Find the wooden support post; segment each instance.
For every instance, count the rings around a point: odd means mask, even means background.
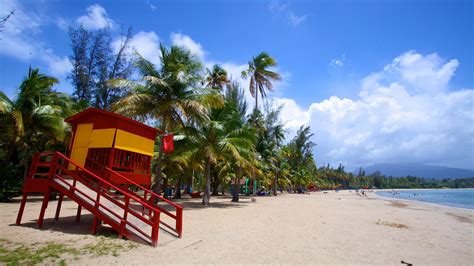
[[[123,219],[121,219],[119,231],[118,238],[121,239],[123,238],[125,230],[126,225],[126,221]]]
[[[80,205],[78,205],[77,213],[76,218],[76,223],[79,223],[81,218],[81,216],[82,206]]]
[[[152,246],[155,247],[157,246],[158,242],[158,238],[160,219],[160,212],[158,211],[154,211],[153,216],[152,234],[151,236],[152,240]]]
[[[50,189],[48,187],[48,189],[44,195],[41,209],[38,221],[38,228],[41,228],[42,226],[45,213],[46,210],[48,205],[50,193]]]
[[[122,238],[126,229],[127,219],[130,198],[126,196],[125,201],[124,214],[122,219],[121,220],[119,234],[118,238]]]
[[[98,225],[99,225],[100,221],[96,215],[94,215],[94,219],[93,220],[91,233],[94,235],[96,234]]]
[[[49,183],[48,185],[48,187],[44,195],[43,201],[40,214],[38,221],[38,227],[41,228],[42,226],[45,213],[46,209],[47,209],[50,196],[51,188]],[[56,174],[57,161],[58,159],[56,153],[53,153],[50,168],[48,176],[48,180],[50,184],[51,183],[55,174]]]
[[[27,197],[28,193],[24,192],[23,195],[22,200],[21,202],[19,211],[17,216],[16,225],[20,225],[22,217],[24,210],[25,205],[27,200]]]
[[[178,234],[178,237],[181,238],[182,236],[182,230],[183,216],[183,212],[182,208],[177,208],[176,211],[176,230]]]
[[[55,217],[56,222],[59,218],[60,211],[64,195],[65,194],[59,193],[60,194],[58,200],[56,212]]]

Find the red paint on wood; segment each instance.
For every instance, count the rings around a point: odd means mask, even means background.
[[[163,131],[146,125],[134,120],[124,116],[111,112],[99,109],[93,108],[89,108],[64,120],[72,125],[75,133],[74,126],[76,125],[86,123],[94,123],[93,129],[98,129],[117,128],[125,131],[131,133],[153,140],[156,138],[157,134],[162,134]]]

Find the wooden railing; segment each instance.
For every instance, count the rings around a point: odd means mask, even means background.
[[[127,236],[140,234],[139,237],[146,239],[155,247],[158,242],[158,236],[161,210],[149,202],[144,198],[126,189],[114,185],[103,178],[82,167],[59,152],[53,152],[55,153],[46,155],[51,156],[49,177],[50,184],[57,190],[71,198],[87,209],[97,217],[110,225],[119,232],[119,236]],[[152,228],[150,233],[145,232],[130,221],[130,217],[135,217]],[[123,210],[123,214],[120,214],[115,210],[103,204],[100,200],[102,198],[106,199]],[[96,192],[96,196],[94,199],[78,186],[79,183],[91,190]],[[150,211],[146,214],[138,211],[131,207],[132,203]],[[116,191],[119,195],[110,193],[110,188]],[[74,170],[67,169],[70,164],[74,166]],[[44,209],[40,215],[41,221],[44,214]],[[135,232],[131,232],[130,228],[133,228]]]
[[[175,220],[175,226],[173,227],[161,220],[161,224],[162,224],[171,230],[175,231],[180,239],[182,236],[183,212],[183,207],[163,197],[144,187],[130,179],[115,171],[107,167],[105,169],[107,173],[106,175],[111,179],[110,175],[117,177],[124,181],[127,186],[132,185],[136,187],[139,190],[143,191],[143,196],[139,196],[138,194],[134,192],[129,190],[129,193],[137,197],[141,197],[149,203],[160,210],[164,214],[171,218],[171,219]],[[160,201],[172,206],[175,210],[175,214],[172,213],[161,207],[155,204]],[[149,211],[144,206],[141,210],[143,212]]]

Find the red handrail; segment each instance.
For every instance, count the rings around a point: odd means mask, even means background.
[[[137,187],[145,192],[145,201],[146,199],[146,195],[149,194],[152,196],[160,199],[176,208],[176,215],[174,215],[166,210],[161,208],[157,206],[162,213],[164,213],[175,220],[175,229],[174,229],[178,234],[179,237],[182,237],[182,214],[183,208],[182,206],[171,201],[167,199],[160,195],[159,195],[148,189],[147,189],[134,181],[107,167],[105,167],[106,171],[109,171],[110,173],[115,175],[121,178],[126,181],[131,185],[133,185]],[[134,194],[136,193],[130,192]]]
[[[177,208],[183,208],[182,206],[167,199],[162,196],[157,194],[150,190],[140,185],[134,181],[109,168],[107,167],[105,167],[106,170],[116,175],[125,180],[132,185],[134,185],[143,190],[164,201]]]
[[[49,178],[58,177],[64,182],[63,178],[56,174],[56,169],[59,169],[73,178],[73,185],[68,184],[70,188],[76,190],[94,203],[94,207],[98,208],[99,205],[120,220],[118,225],[119,235],[123,235],[126,230],[126,225],[130,226],[142,235],[151,240],[153,246],[157,245],[158,237],[158,230],[160,222],[159,216],[160,210],[157,206],[151,205],[144,199],[120,188],[82,167],[59,152],[54,152],[51,163],[51,169]],[[129,207],[130,198],[147,208],[153,211],[154,215],[151,221],[147,219]],[[152,227],[151,236],[146,235],[143,231],[126,219],[128,214],[129,213]],[[124,210],[123,217],[98,201],[101,195]],[[98,195],[96,201],[75,186],[77,180],[90,189],[95,190]],[[103,187],[110,187],[125,196],[124,197],[125,204],[111,197],[108,191],[104,193]],[[79,168],[82,173],[89,175],[86,178],[97,182],[98,186],[96,187],[92,186],[83,180],[84,179],[77,174]],[[70,171],[67,167],[68,164],[75,166],[75,171]],[[58,159],[62,159],[64,165],[58,163]]]
[[[122,217],[111,209],[97,201],[92,198],[80,189],[74,186],[75,185],[70,185],[70,187],[74,187],[74,190],[78,192],[85,197],[96,204],[94,207],[98,208],[99,207],[104,209],[113,215],[119,220],[122,220]],[[128,211],[130,213],[152,227],[152,234],[153,232],[153,228],[158,228],[159,221],[158,223],[144,218],[130,208]],[[125,219],[125,223],[130,226],[138,232],[144,237],[148,239],[153,243],[156,243],[153,239],[153,235],[151,236],[148,235],[139,228]],[[114,199],[106,194],[99,194],[97,195],[101,195],[124,209],[124,213],[127,213],[127,211],[124,204]],[[63,178],[59,175],[55,175],[55,177],[60,179],[67,184]],[[121,229],[122,231],[126,228],[123,225]],[[120,224],[117,225],[120,226]],[[89,187],[91,186],[86,186]]]
[[[88,174],[102,183],[103,183],[117,191],[126,196],[128,195],[132,198],[136,201],[146,206],[146,207],[156,211],[160,211],[160,210],[151,205],[147,202],[133,195],[129,195],[130,193],[127,191],[125,191],[119,187],[118,187],[104,179],[100,177],[88,170],[82,167],[59,152],[54,152],[69,163],[71,163],[82,171]],[[63,166],[59,165],[60,168],[65,171],[71,173],[68,169]]]

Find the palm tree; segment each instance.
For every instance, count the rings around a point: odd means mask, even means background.
[[[160,68],[156,69],[155,65],[139,55],[135,65],[142,76],[142,80],[144,84],[127,80],[120,79],[112,80],[111,84],[118,87],[128,87],[132,89],[132,93],[117,102],[113,105],[112,110],[126,115],[144,119],[155,119],[163,130],[168,132],[180,126],[183,127],[188,124],[208,120],[208,108],[212,106],[221,107],[223,104],[222,96],[209,89],[199,87],[200,73],[202,66],[198,59],[185,49],[175,46],[173,46],[169,49],[162,45],[160,46],[161,58]]]
[[[142,76],[142,83],[120,79],[109,81],[113,87],[126,87],[131,89],[131,94],[112,105],[112,110],[122,114],[138,118],[143,120],[150,119],[157,121],[162,130],[168,132],[191,125],[196,125],[209,120],[209,108],[223,106],[222,96],[218,94],[212,89],[199,87],[201,79],[200,75],[202,68],[200,61],[187,50],[176,46],[170,48],[160,45],[161,62],[158,69],[149,61],[138,55],[135,65]],[[160,193],[162,155],[157,157],[157,171],[154,187],[155,193]]]
[[[22,159],[26,165],[33,151],[38,151],[62,144],[68,131],[64,121],[64,117],[72,114],[72,102],[71,98],[61,93],[53,92],[52,87],[58,83],[57,79],[39,73],[39,70],[30,68],[27,76],[20,85],[17,98],[14,100],[9,99],[3,92],[0,92],[0,116],[3,122],[0,126],[0,131],[8,133],[6,136],[8,138],[4,162],[11,162],[15,150],[23,152]]]
[[[234,106],[228,104],[223,108],[218,109],[216,108],[212,109],[209,121],[202,125],[194,128],[187,128],[189,136],[194,144],[189,146],[194,147],[194,151],[197,157],[204,158],[205,164],[205,170],[206,174],[204,195],[202,203],[205,206],[209,205],[210,196],[211,166],[216,164],[219,161],[229,161],[232,166],[244,167],[244,153],[253,149],[254,134],[251,128],[242,127],[240,114]]]
[[[266,53],[262,51],[258,56],[254,57],[248,64],[248,69],[242,72],[242,77],[246,79],[246,78],[250,77],[249,88],[251,94],[255,99],[255,109],[258,109],[258,98],[260,92],[262,99],[266,99],[266,90],[271,91],[273,87],[272,81],[277,81],[282,79],[279,73],[269,70],[268,68],[276,66],[277,64],[276,60],[271,57]]]
[[[226,70],[223,69],[220,65],[216,64],[214,64],[212,68],[213,69],[207,69],[206,86],[207,87],[216,89],[220,91],[223,91],[225,87],[226,86],[230,84],[230,80],[228,78]]]

